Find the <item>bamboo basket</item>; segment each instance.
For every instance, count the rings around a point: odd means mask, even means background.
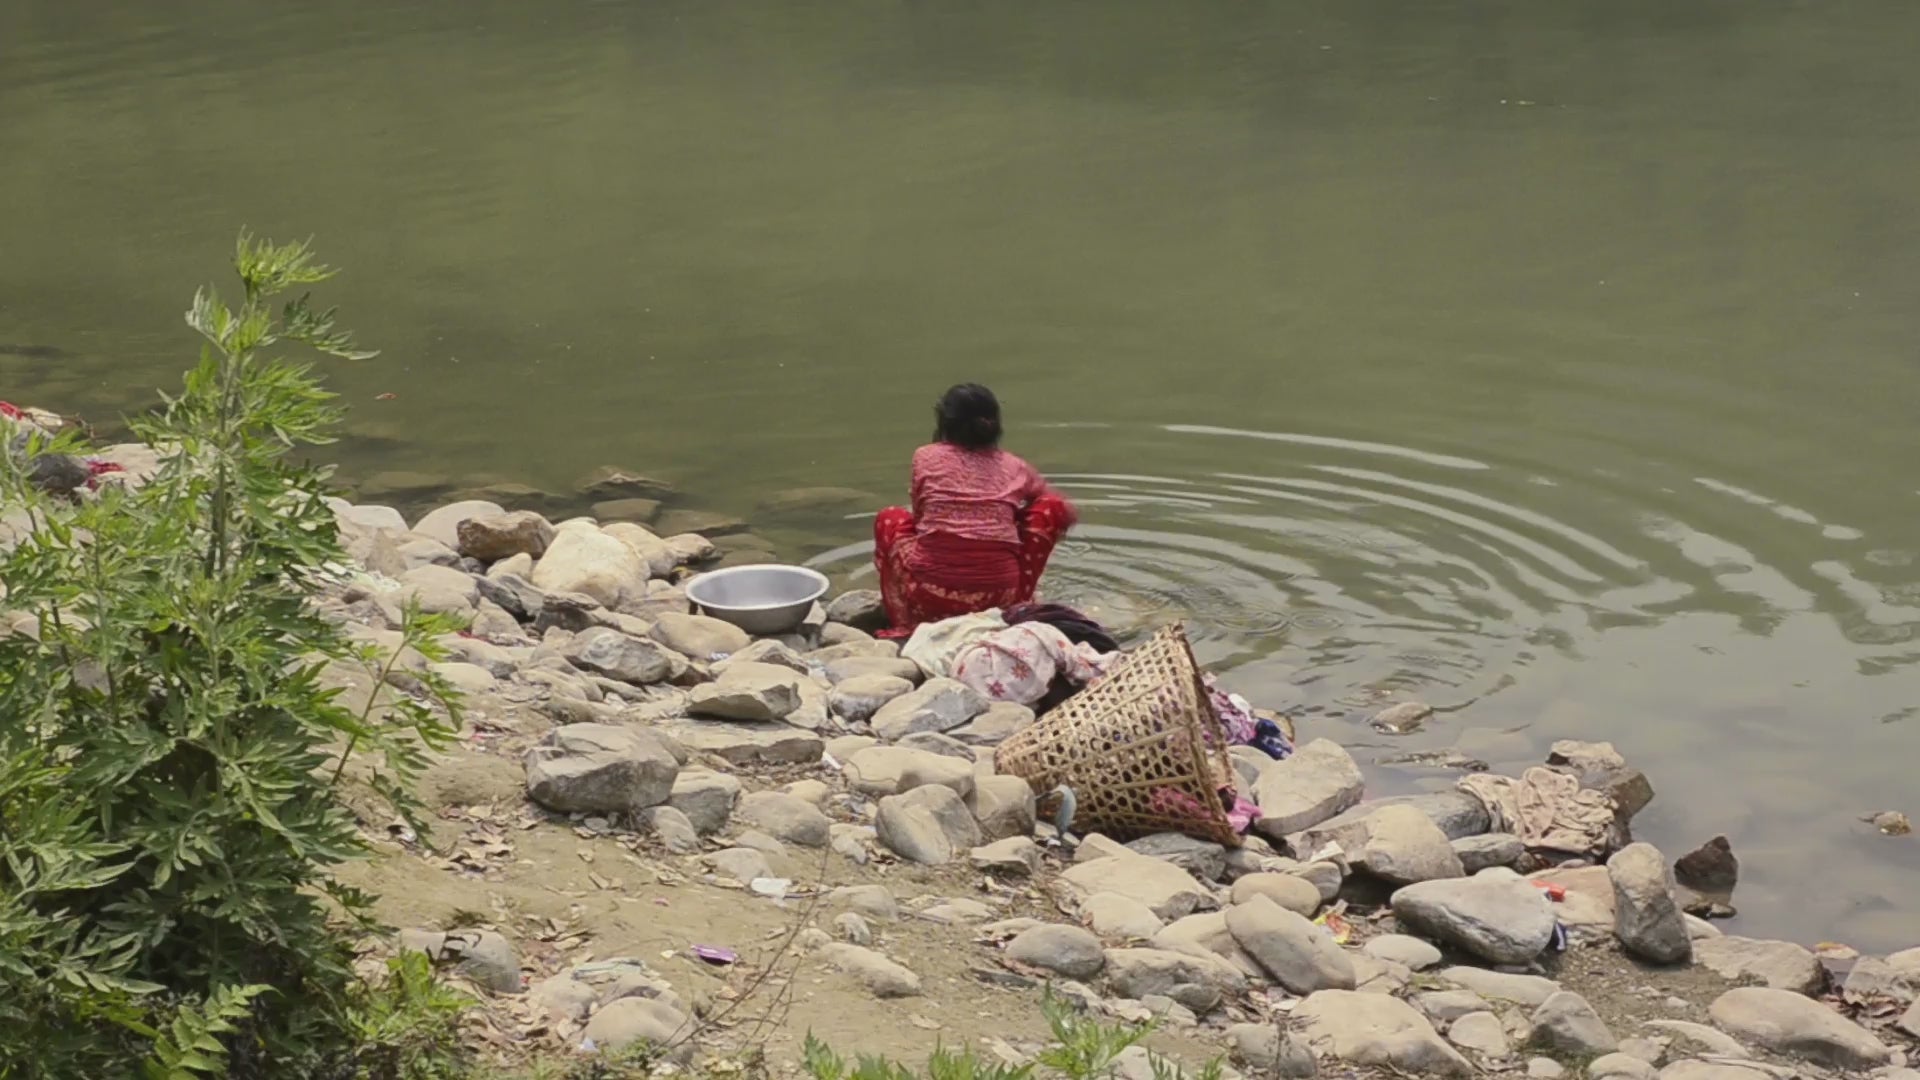
[[[1108,674],[1000,745],[995,756],[996,771],[1023,779],[1043,799],[1060,784],[1072,789],[1077,801],[1072,829],[1083,834],[1097,832],[1122,841],[1156,833],[1177,832],[1233,847],[1241,843],[1220,803],[1219,789],[1233,781],[1225,729],[1214,712],[1182,625],[1176,622],[1126,654]]]

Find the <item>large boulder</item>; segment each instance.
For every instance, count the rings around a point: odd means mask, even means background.
[[[907,861],[930,865],[944,864],[967,854],[970,849],[980,844],[982,838],[976,822],[959,795],[946,786],[930,785],[880,800],[876,825],[880,842]]]
[[[1292,1014],[1293,1030],[1315,1053],[1347,1064],[1391,1069],[1398,1074],[1416,1076],[1472,1076],[1474,1067],[1440,1037],[1429,1021],[1408,1004],[1392,996],[1344,990],[1321,990],[1302,1000]]]
[[[1663,854],[1649,843],[1634,843],[1614,854],[1606,863],[1615,899],[1615,934],[1628,953],[1661,965],[1687,962],[1692,956],[1692,941],[1684,916],[1674,896],[1675,882]]]
[[[908,735],[921,732],[945,732],[957,728],[985,712],[990,702],[972,688],[951,679],[939,678],[930,680],[918,689],[891,701],[879,709],[871,718],[873,733],[883,741],[896,742]]]
[[[521,553],[536,559],[544,555],[554,536],[554,528],[542,515],[528,511],[517,511],[502,514],[468,517],[456,525],[456,550],[463,556],[490,564]]]
[[[1819,993],[1826,983],[1825,973],[1818,959],[1807,949],[1794,943],[1751,939],[1730,935],[1724,937],[1696,940],[1691,943],[1694,961],[1734,983],[1757,980],[1772,988],[1802,994]]]
[[[1303,995],[1326,989],[1351,990],[1357,985],[1354,964],[1329,933],[1295,912],[1283,908],[1261,895],[1228,909],[1225,922],[1235,941],[1277,982],[1291,992]]]
[[[531,584],[546,593],[583,593],[610,609],[646,596],[649,569],[628,546],[589,523],[570,522],[558,528],[546,552],[534,566]]]
[[[1539,890],[1516,876],[1489,870],[1473,878],[1429,881],[1405,887],[1392,894],[1391,903],[1395,918],[1405,927],[1495,964],[1527,964],[1539,956],[1551,942],[1556,920],[1551,904]]]
[[[1425,881],[1463,877],[1463,867],[1446,834],[1424,813],[1413,806],[1395,805],[1383,808],[1370,819],[1369,837],[1359,856],[1359,864],[1370,873],[1391,884],[1407,885]]]
[[[662,741],[643,729],[595,723],[568,724],[556,729],[525,754],[528,796],[541,805],[560,812],[605,813],[631,812],[669,801],[680,768],[674,755]]]
[[[560,654],[577,668],[633,685],[650,685],[670,680],[686,668],[685,660],[651,641],[634,637],[611,628],[595,626],[581,631],[563,645]]]
[[[1714,1002],[1708,1011],[1716,1027],[1763,1049],[1842,1070],[1872,1070],[1890,1062],[1894,1052],[1865,1029],[1843,1017],[1827,1005],[1791,991],[1759,987],[1743,987],[1728,991]]]
[[[1298,748],[1290,757],[1269,764],[1260,774],[1254,792],[1262,814],[1256,826],[1260,833],[1276,841],[1319,824],[1359,803],[1365,785],[1357,765],[1344,748],[1328,739],[1317,739]]]

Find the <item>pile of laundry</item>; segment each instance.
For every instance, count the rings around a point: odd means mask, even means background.
[[[1047,715],[1106,676],[1126,654],[1112,634],[1093,619],[1072,608],[1056,604],[1032,603],[920,625],[903,647],[901,653],[932,676],[956,679],[990,700],[1032,708],[1044,726]],[[1242,696],[1224,690],[1210,672],[1200,676],[1210,710],[1227,745],[1210,747],[1220,752],[1233,745],[1254,747],[1272,759],[1287,758],[1293,751],[1292,739],[1277,716],[1260,716]],[[1258,808],[1235,789],[1235,778],[1230,768],[1217,782],[1221,810],[1237,834],[1246,832],[1258,816]],[[1201,823],[1215,818],[1189,794],[1169,788],[1156,794],[1155,811],[1173,818],[1190,817]]]

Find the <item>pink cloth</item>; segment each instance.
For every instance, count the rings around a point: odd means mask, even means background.
[[[1028,462],[1002,449],[968,450],[951,444],[937,443],[921,447],[913,456],[911,487],[912,510],[919,534],[942,533],[967,539],[1017,545],[1021,542],[1017,516],[1036,501],[1052,493],[1042,476]]]
[[[1058,629],[1046,623],[1020,623],[966,644],[954,658],[951,677],[993,700],[1031,706],[1046,696],[1056,677],[1063,677],[1076,686],[1084,686],[1104,674],[1110,660],[1088,646],[1072,642]]]

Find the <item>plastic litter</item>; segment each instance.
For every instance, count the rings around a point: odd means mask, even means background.
[[[734,950],[720,947],[701,945],[694,945],[691,950],[697,958],[707,963],[717,966],[727,966],[736,963],[739,957]]]

